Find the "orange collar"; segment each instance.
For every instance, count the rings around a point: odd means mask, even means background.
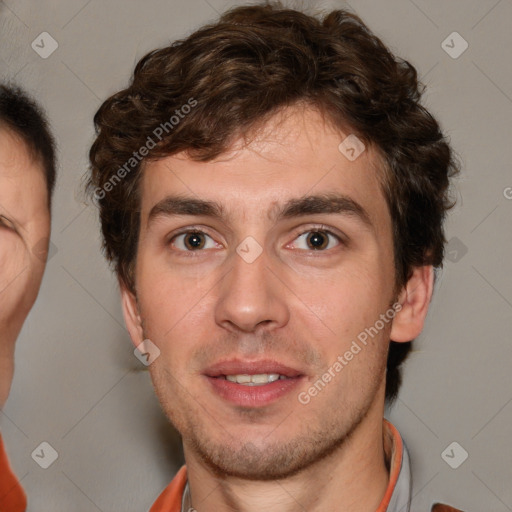
[[[408,512],[411,498],[411,473],[408,453],[398,430],[388,421],[384,418],[383,428],[384,436],[387,436],[387,441],[390,448],[390,456],[385,457],[389,463],[389,482],[383,499],[376,512],[393,512],[397,510]]]

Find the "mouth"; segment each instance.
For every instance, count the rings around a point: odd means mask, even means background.
[[[244,407],[259,407],[267,405],[284,397],[297,387],[305,377],[301,371],[274,361],[267,360],[247,362],[236,360],[219,362],[204,372],[211,389],[218,397],[232,404]]]
[[[260,386],[268,384],[274,382],[278,380],[284,380],[289,378],[285,376],[275,373],[271,373],[269,374],[256,374],[252,375],[246,374],[220,376],[217,378],[223,378],[231,382],[247,386]]]

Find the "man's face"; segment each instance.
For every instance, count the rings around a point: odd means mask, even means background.
[[[13,372],[14,344],[25,319],[37,296],[45,265],[45,253],[50,231],[50,216],[45,178],[40,165],[29,154],[23,141],[8,130],[0,129],[0,407],[7,399]]]
[[[325,124],[317,112],[290,109],[286,118],[275,117],[247,147],[240,146],[212,162],[195,162],[181,153],[146,165],[141,185],[141,225],[135,273],[137,305],[129,292],[123,290],[125,308],[139,312],[142,329],[130,329],[135,342],[148,338],[160,349],[160,356],[149,366],[153,382],[166,414],[182,434],[187,461],[195,457],[226,474],[257,479],[279,478],[290,475],[333,451],[368,414],[382,421],[386,361],[391,321],[357,350],[353,344],[362,331],[373,326],[393,303],[395,283],[391,218],[379,183],[376,156],[368,147],[355,161],[349,161],[337,147],[349,133],[342,134]],[[331,368],[331,379],[318,393],[307,391]],[[243,384],[252,374],[259,385]],[[349,360],[343,355],[352,348],[353,357]],[[342,370],[333,364],[343,358]]]

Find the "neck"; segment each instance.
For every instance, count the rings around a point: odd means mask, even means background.
[[[389,446],[384,447],[383,424],[383,406],[371,408],[368,414],[341,446],[328,456],[288,479],[269,481],[251,481],[242,479],[216,475],[184,445],[192,506],[199,512],[260,512],[264,510],[270,512],[290,512],[298,510],[317,512],[328,510],[350,510],[354,512],[363,512],[376,511],[388,487],[389,475],[385,460],[385,449],[389,452]]]

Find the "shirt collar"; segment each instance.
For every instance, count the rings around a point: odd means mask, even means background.
[[[377,512],[410,512],[411,488],[412,481],[409,455],[405,444],[399,432],[391,423],[384,419],[383,428],[384,436],[386,436],[390,447],[390,456],[388,455],[387,461],[389,465],[389,481],[387,490]]]
[[[183,493],[181,507],[181,512],[188,512],[191,510],[196,510],[191,507],[190,494],[188,480],[187,480]]]

